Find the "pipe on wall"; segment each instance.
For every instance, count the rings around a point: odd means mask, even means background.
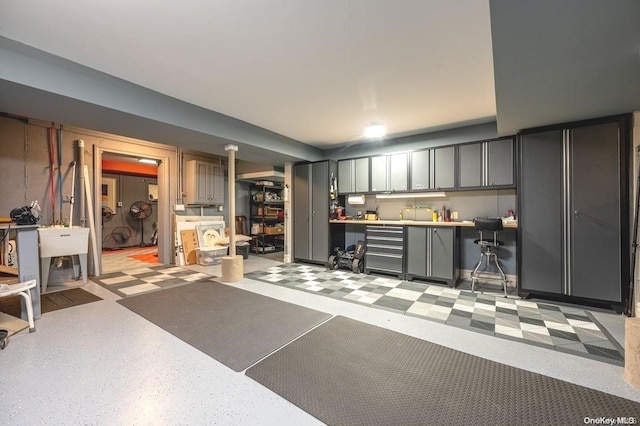
[[[80,198],[79,202],[80,208],[80,226],[85,228],[86,224],[86,205],[84,189],[85,188],[84,173],[83,174],[84,166],[84,152],[85,146],[84,141],[81,139],[77,141],[77,155],[78,167],[80,178]]]

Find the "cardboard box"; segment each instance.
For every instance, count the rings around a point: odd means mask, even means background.
[[[221,257],[226,256],[228,251],[228,247],[224,246],[218,247],[201,247],[196,249],[197,261],[199,265],[207,266],[221,263]]]
[[[279,225],[277,226],[265,226],[264,229],[264,234],[270,235],[274,235],[283,234],[284,232],[284,226]]]
[[[262,216],[277,217],[281,209],[272,207],[266,206],[265,207],[259,206],[257,212],[258,216]]]

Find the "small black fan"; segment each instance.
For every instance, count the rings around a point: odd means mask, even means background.
[[[106,206],[102,206],[102,222],[103,224],[110,221],[113,218],[114,214],[114,213],[110,207]]]
[[[141,240],[140,245],[143,246],[145,245],[144,240],[144,226],[143,221],[151,216],[152,212],[152,205],[144,201],[135,201],[130,207],[129,213],[132,218],[136,221],[140,222],[141,236]]]
[[[148,203],[144,201],[135,201],[130,207],[130,213],[131,217],[135,220],[144,220],[151,216],[152,212],[152,206]]]

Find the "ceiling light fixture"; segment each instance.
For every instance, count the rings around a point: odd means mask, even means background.
[[[157,160],[142,158],[138,160],[141,163],[157,165]]]
[[[377,123],[373,123],[365,127],[364,134],[365,138],[370,139],[378,139],[383,137],[386,133],[386,128],[381,124]]]

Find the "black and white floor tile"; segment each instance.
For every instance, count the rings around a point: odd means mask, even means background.
[[[245,277],[355,303],[393,311],[487,334],[570,353],[619,365],[624,363],[624,350],[595,319],[588,311],[573,307],[525,300],[516,297],[504,298],[501,293],[485,294],[452,288],[442,285],[403,281],[394,278],[360,274],[345,270],[332,271],[320,266],[303,264],[282,264],[265,270],[246,273]]]
[[[211,275],[194,271],[176,266],[158,265],[160,266],[143,266],[118,272],[113,272],[104,274],[99,277],[92,278],[92,281],[123,297],[174,287],[197,281],[214,278]]]

